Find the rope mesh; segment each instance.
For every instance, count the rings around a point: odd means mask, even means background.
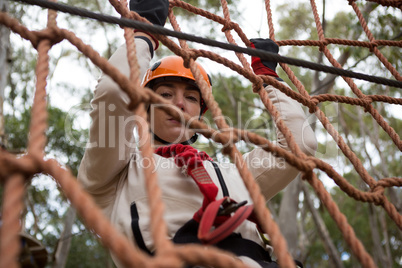
[[[373,259],[356,236],[353,229],[313,170],[318,169],[327,174],[349,196],[359,201],[372,203],[383,208],[398,227],[402,230],[402,216],[384,194],[386,187],[402,187],[402,179],[393,177],[375,180],[364,167],[360,160],[347,144],[318,105],[322,102],[336,102],[362,106],[388,135],[398,149],[402,151],[402,142],[398,134],[374,107],[372,102],[383,102],[402,105],[402,99],[379,95],[365,95],[350,77],[342,76],[356,97],[325,94],[311,97],[286,63],[280,62],[281,67],[298,90],[293,91],[272,78],[265,76],[256,76],[242,53],[236,52],[241,66],[210,51],[191,49],[183,39],[178,45],[164,35],[155,33],[156,37],[174,53],[182,57],[186,65],[190,68],[200,87],[203,97],[216,121],[218,129],[214,129],[199,121],[191,121],[190,117],[164,105],[165,111],[178,120],[182,116],[194,128],[200,129],[202,134],[218,143],[231,144],[223,150],[237,166],[254,203],[256,215],[264,232],[270,237],[281,267],[294,267],[294,262],[287,249],[286,242],[266,206],[266,202],[234,143],[239,140],[250,141],[256,145],[283,158],[302,172],[302,178],[311,185],[335,222],[353,253],[364,267],[376,267]],[[60,41],[67,40],[104,72],[116,81],[131,100],[130,107],[136,115],[146,118],[145,103],[169,103],[151,90],[141,88],[132,29],[124,27],[124,35],[128,49],[127,55],[131,72],[129,77],[122,75],[93,49],[78,38],[74,33],[58,27],[56,22],[57,12],[49,9],[47,28],[39,32],[31,31],[4,12],[0,12],[0,23],[31,42],[38,52],[38,60],[36,70],[36,88],[32,109],[32,117],[27,154],[19,158],[5,151],[0,152],[0,179],[5,183],[0,246],[0,267],[18,267],[19,216],[23,208],[22,200],[25,193],[24,180],[38,173],[48,174],[54,178],[84,221],[87,227],[95,231],[103,242],[125,266],[134,267],[157,266],[181,267],[183,262],[193,265],[204,265],[216,267],[245,267],[230,254],[213,248],[194,245],[178,247],[166,239],[167,227],[162,216],[164,210],[156,175],[152,166],[144,170],[146,177],[146,192],[154,197],[150,199],[151,217],[151,227],[157,255],[151,257],[136,248],[127,239],[117,232],[70,172],[62,168],[56,160],[46,160],[44,150],[46,143],[47,116],[46,103],[46,81],[49,71],[49,49]],[[205,57],[231,69],[253,82],[253,89],[259,96],[289,144],[290,152],[276,146],[267,139],[245,130],[229,128],[220,108],[195,65],[197,57]],[[330,165],[323,160],[305,155],[295,142],[291,133],[280,117],[280,113],[271,102],[263,88],[263,83],[271,84],[309,109],[310,113],[314,113],[331,136],[345,156],[350,160],[359,176],[369,187],[369,191],[361,191],[352,185]],[[369,48],[398,82],[402,80],[401,76],[380,51],[377,46],[391,46],[402,47],[402,41],[375,40],[368,27],[355,1],[349,1],[369,41],[368,42],[325,38],[315,1],[310,0],[319,40],[290,40],[276,41],[279,46],[317,46],[334,67],[343,69],[326,46],[333,44]],[[239,26],[231,20],[226,0],[221,0],[224,17],[218,16],[179,0],[170,0],[169,20],[177,33],[181,31],[172,7],[180,8],[214,21],[222,25],[225,36],[229,44],[236,45],[232,34],[233,30],[247,47],[251,43]],[[128,10],[126,1],[109,0],[116,11],[126,18],[146,22],[144,18]],[[144,158],[152,159],[152,149],[148,129],[138,124],[138,132],[141,139],[146,141],[140,149]],[[270,38],[275,40],[270,1],[266,0],[265,5],[267,13]],[[401,9],[402,1],[376,0],[377,4]]]

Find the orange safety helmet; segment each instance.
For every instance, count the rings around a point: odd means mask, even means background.
[[[153,88],[155,84],[164,81],[183,81],[191,84],[199,88],[191,71],[189,68],[184,67],[184,62],[182,58],[178,56],[168,56],[157,62],[149,69],[147,71],[142,82],[142,86],[146,87]],[[212,85],[210,77],[202,66],[196,61],[198,68],[207,84],[212,91]],[[208,109],[203,99],[201,97],[201,114],[204,114]]]

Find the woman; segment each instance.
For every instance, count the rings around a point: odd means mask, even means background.
[[[275,267],[270,257],[271,248],[265,245],[258,231],[257,225],[251,220],[245,220],[252,211],[252,207],[243,206],[246,201],[249,206],[252,201],[235,165],[216,163],[205,154],[194,149],[190,146],[196,139],[196,133],[152,104],[148,111],[150,122],[150,131],[153,136],[155,167],[165,206],[164,218],[168,228],[168,237],[176,243],[208,243],[232,252],[251,267]],[[138,151],[134,137],[134,128],[136,123],[143,123],[128,108],[129,98],[109,76],[103,74],[96,88],[92,102],[90,141],[79,169],[78,178],[115,226],[119,230],[139,247],[152,254],[155,250],[150,231],[150,219],[148,201],[153,196],[146,196],[143,169],[147,165]],[[136,31],[135,36],[137,55],[144,86],[151,88],[175,107],[190,115],[193,120],[199,120],[207,109],[191,71],[183,66],[183,61],[178,57],[167,57],[148,68],[157,44],[150,34]],[[266,199],[270,199],[281,190],[297,176],[298,170],[287,163],[260,148],[247,152],[243,157]],[[272,86],[266,86],[265,90],[304,153],[313,154],[317,146],[314,134],[310,127],[306,127],[305,115],[299,104]],[[223,237],[199,235],[199,225],[216,204],[226,208],[215,211],[220,215],[213,223],[216,227],[232,218],[230,209],[244,213],[241,223],[223,231]],[[140,1],[130,1],[130,8],[155,24],[164,25],[167,16],[168,2],[164,0]],[[125,75],[129,76],[126,48],[123,44],[108,61]],[[275,71],[276,63],[262,61],[253,57],[252,66],[256,74],[269,74],[277,77]],[[278,52],[278,46],[270,40],[254,39],[253,43],[257,48]],[[288,150],[284,135],[277,130],[277,145]],[[207,85],[212,86],[210,79],[202,66],[197,64]]]

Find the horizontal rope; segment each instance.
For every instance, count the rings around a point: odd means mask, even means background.
[[[283,56],[262,50],[242,47],[236,45],[225,43],[210,39],[167,29],[161,26],[145,23],[124,18],[120,18],[93,12],[82,8],[74,7],[63,4],[42,0],[12,0],[15,1],[51,9],[87,18],[91,18],[100,21],[119,25],[123,27],[127,27],[142,30],[151,33],[165,35],[214,47],[255,56],[265,60],[280,62],[309,69],[357,79],[384,85],[395,87],[402,88],[402,81],[398,81],[376,76],[373,76],[325,65]]]

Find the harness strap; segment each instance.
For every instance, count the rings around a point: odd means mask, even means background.
[[[236,202],[227,197],[216,201],[216,197],[218,192],[218,188],[210,177],[203,164],[203,160],[213,160],[204,152],[199,152],[194,148],[188,145],[178,144],[174,144],[168,146],[160,147],[155,150],[155,153],[165,158],[173,157],[177,166],[186,168],[187,174],[192,177],[199,188],[204,197],[202,207],[194,214],[193,219],[200,224],[198,233],[198,237],[204,244],[214,244],[220,241],[229,235],[245,220],[251,216],[253,209],[253,205],[243,206],[233,206]],[[221,209],[227,208],[231,205],[233,209],[222,216]],[[215,227],[213,231],[210,230]]]

